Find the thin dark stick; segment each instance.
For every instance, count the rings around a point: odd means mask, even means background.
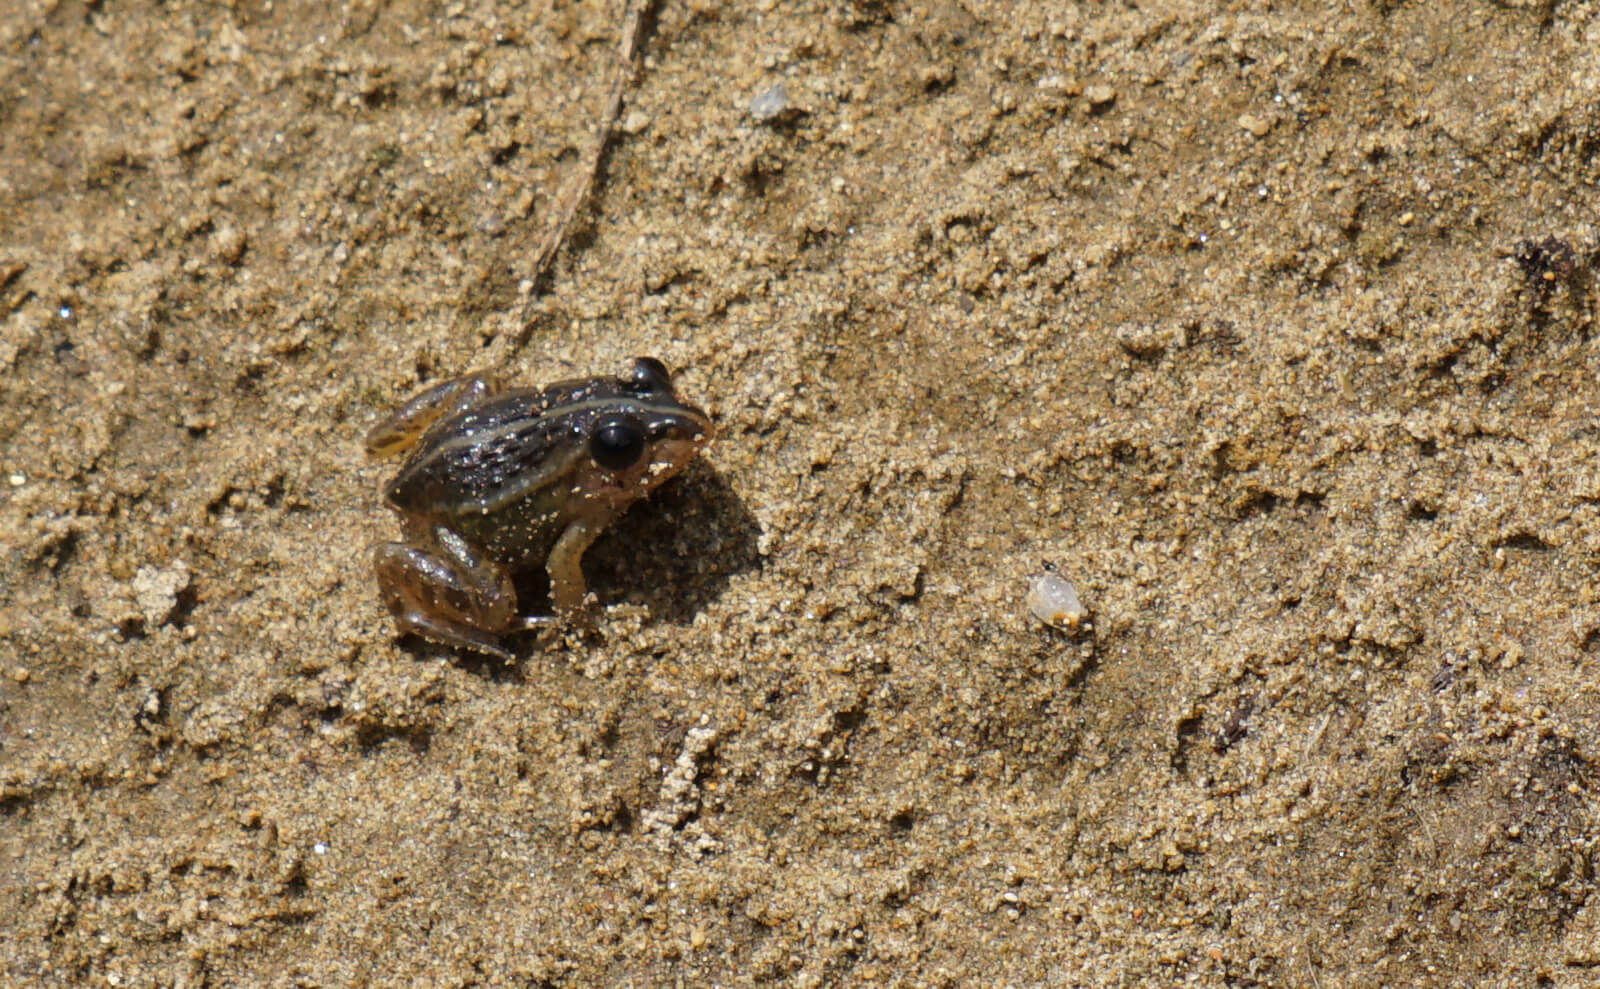
[[[600,164],[613,133],[622,102],[623,91],[631,73],[635,51],[646,9],[653,0],[628,0],[621,31],[609,94],[596,123],[586,159],[580,164],[577,180],[570,185],[538,250],[529,277],[534,287],[521,315],[524,329],[532,322],[540,283],[561,246],[578,211],[589,198]]]

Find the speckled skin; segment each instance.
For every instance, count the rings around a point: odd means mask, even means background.
[[[384,487],[385,499],[402,517],[406,540],[377,546],[374,560],[380,590],[400,629],[449,645],[510,657],[500,640],[508,632],[580,616],[586,590],[581,568],[581,555],[615,517],[683,468],[709,439],[712,429],[706,413],[678,399],[665,366],[651,358],[638,358],[626,376],[567,380],[544,387],[499,391],[491,379],[477,375],[447,381],[418,395],[369,432],[366,448],[376,456],[411,450],[397,475]],[[546,564],[556,616],[519,616],[511,573],[540,561]]]

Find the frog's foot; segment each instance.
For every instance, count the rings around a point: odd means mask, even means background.
[[[577,635],[579,639],[598,640],[601,636],[600,626],[594,610],[586,607],[569,611],[559,612],[555,620],[562,628]]]
[[[412,633],[439,644],[478,651],[510,661],[515,657],[501,645],[500,634],[516,628],[514,591],[504,576],[454,567],[448,558],[395,542],[378,546],[375,551],[375,566],[380,592],[401,633]]]
[[[586,636],[584,627],[576,624],[568,617],[549,614],[519,616],[513,623],[514,630],[533,634],[538,650],[549,651],[561,646],[571,649],[581,644]]]
[[[512,630],[539,633],[539,642],[547,644],[566,634],[574,633],[581,638],[591,638],[598,635],[599,630],[592,614],[587,609],[571,613],[525,615],[516,617],[512,623]]]

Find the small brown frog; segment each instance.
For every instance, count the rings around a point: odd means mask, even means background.
[[[614,518],[687,465],[710,438],[713,426],[705,412],[678,399],[666,367],[654,358],[636,358],[626,376],[567,380],[541,388],[499,390],[491,379],[478,374],[447,381],[420,393],[369,432],[365,446],[373,456],[411,451],[396,477],[384,488],[385,499],[401,516],[406,540],[375,547],[376,574],[382,596],[400,629],[449,646],[472,649],[511,660],[500,638],[510,632],[582,618],[586,587],[580,561],[584,552]],[[519,616],[511,573],[542,560],[547,568],[555,616]]]

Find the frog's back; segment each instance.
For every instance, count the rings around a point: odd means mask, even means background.
[[[497,395],[432,425],[384,493],[390,503],[402,511],[442,518],[492,514],[549,487],[560,474],[569,473],[582,445],[574,441],[576,425],[551,409],[560,407],[562,395],[555,386],[548,389],[515,389]]]

